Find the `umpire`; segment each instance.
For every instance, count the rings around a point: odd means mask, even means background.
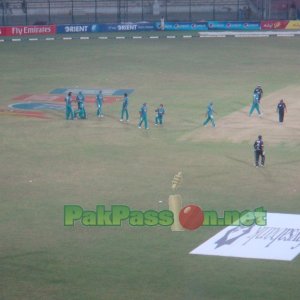
[[[286,111],[287,112],[286,104],[284,103],[283,99],[281,100],[280,101],[277,106],[277,111],[279,115],[279,123],[283,123],[284,119],[284,115]]]
[[[260,167],[264,167],[265,161],[264,143],[261,135],[259,135],[257,140],[254,143],[255,162],[255,164],[256,167],[262,166]],[[260,160],[261,157],[261,162]]]

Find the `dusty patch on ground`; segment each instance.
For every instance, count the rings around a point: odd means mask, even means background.
[[[263,135],[265,141],[270,144],[289,143],[297,144],[300,143],[300,86],[294,87],[288,87],[263,97],[261,104],[261,108],[264,116],[260,118],[255,111],[250,118],[248,115],[250,105],[241,110],[233,113],[220,119],[216,116],[216,120],[217,128],[212,128],[208,126],[207,128],[201,127],[181,137],[179,141],[191,141],[195,142],[208,141],[218,141],[223,140],[237,143],[246,141],[251,143],[259,134]],[[280,99],[284,99],[288,111],[285,115],[285,120],[283,124],[279,126],[276,110],[277,105]],[[216,111],[217,109],[217,102],[216,104]]]

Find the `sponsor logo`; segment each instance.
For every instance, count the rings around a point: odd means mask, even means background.
[[[300,21],[289,21],[288,25],[287,25],[286,29],[300,29]]]
[[[267,217],[268,223],[264,226],[258,226],[254,224],[248,227],[244,226],[229,226],[190,252],[190,254],[225,256],[264,259],[285,260],[289,261],[295,258],[300,252],[300,215],[272,213],[267,213]]]
[[[173,31],[173,30],[177,31],[181,30],[185,31],[196,30],[208,30],[208,26],[207,22],[192,23],[188,22],[172,23],[174,22],[166,22],[165,25],[165,30],[168,30]],[[155,23],[156,29],[160,29],[160,23],[158,22]]]
[[[275,24],[269,23],[265,23],[262,25],[264,29],[273,29],[274,25]]]
[[[76,25],[72,26],[65,26],[65,28],[64,28],[66,33],[73,33],[88,32],[88,27],[90,26],[84,25]]]
[[[262,21],[261,24],[261,28],[266,30],[279,29],[286,29],[286,27],[288,23],[288,21]]]
[[[274,29],[277,29],[282,27],[282,26],[281,22],[275,22],[273,26]]]
[[[98,32],[98,25],[97,24],[93,24],[92,26],[91,24],[91,32]]]
[[[33,35],[40,35],[55,34],[56,32],[56,26],[52,25],[47,26],[47,25],[43,26],[19,26],[5,27],[6,29],[6,35],[9,36],[14,36]]]
[[[218,29],[223,30],[221,29],[232,30],[260,30],[260,23],[256,22],[245,22],[247,23],[241,22],[229,22],[215,21],[212,21],[208,22],[208,27],[211,29]]]
[[[137,30],[137,24],[125,24],[123,25],[117,25],[117,30],[120,31],[133,31]]]
[[[18,103],[12,104],[9,106],[11,109],[22,110],[39,110],[37,111],[46,110],[50,110],[61,111],[65,109],[64,105],[50,103],[36,102],[27,102],[25,103]]]

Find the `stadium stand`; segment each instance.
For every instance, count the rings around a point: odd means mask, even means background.
[[[190,21],[213,20],[245,20],[278,19],[297,18],[300,0],[270,0],[269,1],[258,0],[155,0],[48,0],[0,0],[0,25],[50,24],[51,23],[61,24],[68,23],[86,23],[101,22],[105,23],[114,22],[158,21],[162,15],[166,21]],[[296,8],[292,12],[293,4]]]

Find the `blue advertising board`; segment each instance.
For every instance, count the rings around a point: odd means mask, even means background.
[[[121,23],[99,24],[71,24],[57,25],[57,34],[76,33],[87,33],[110,32],[140,31],[161,31],[161,26],[160,28],[161,23],[159,22],[151,23],[153,22],[139,22],[133,23],[130,22],[126,23]],[[228,21],[230,22],[222,21],[211,21],[207,22],[165,22],[164,31],[196,31],[219,30],[261,30],[261,26],[260,22],[242,22]]]
[[[207,22],[197,22],[193,23],[189,22],[176,22],[178,23],[172,22],[165,22],[164,26],[164,30],[167,31],[193,31],[191,30],[200,31],[204,31],[208,30],[208,27]],[[160,22],[156,22],[155,25],[155,29],[157,30],[161,30],[161,24]]]
[[[261,25],[260,22],[230,22],[210,21],[209,20],[208,25],[209,30],[259,30],[261,29]]]
[[[57,33],[59,34],[74,33],[89,33],[108,32],[131,31],[148,31],[155,30],[155,26],[154,23],[148,22],[139,22],[135,23],[124,23],[120,24],[116,23],[108,24],[71,24],[57,25]]]

